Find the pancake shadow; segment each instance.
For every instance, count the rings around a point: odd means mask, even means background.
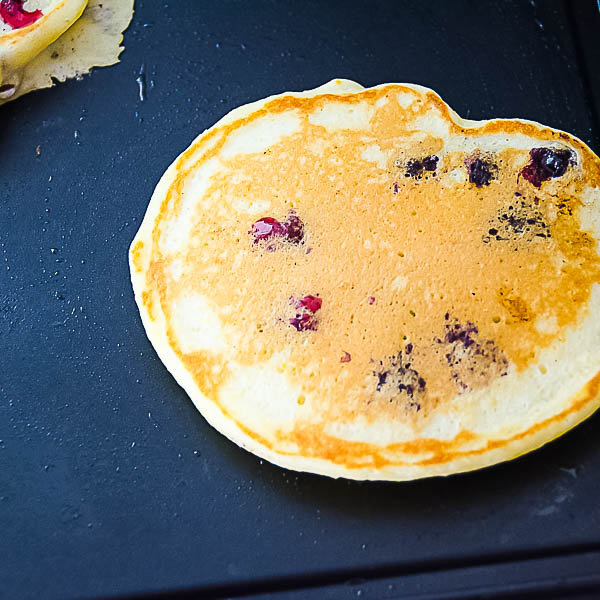
[[[443,477],[435,477],[406,482],[356,481],[344,479],[333,479],[323,476],[283,469],[265,461],[261,464],[258,458],[246,452],[231,452],[230,457],[239,472],[246,468],[255,476],[268,481],[274,494],[280,495],[286,504],[310,506],[329,512],[333,511],[353,519],[381,520],[388,523],[391,516],[414,517],[425,518],[429,515],[442,513],[462,517],[474,512],[491,514],[500,509],[506,512],[508,500],[515,512],[531,507],[532,502],[554,495],[557,485],[572,489],[572,501],[577,502],[578,494],[589,493],[589,479],[595,480],[594,466],[600,459],[600,446],[596,434],[600,421],[600,411],[570,432],[532,452],[516,459],[474,471]],[[257,466],[262,472],[256,474]]]

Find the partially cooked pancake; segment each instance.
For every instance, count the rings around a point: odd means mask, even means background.
[[[79,77],[89,72],[93,66],[107,66],[116,63],[121,50],[122,33],[130,21],[133,8],[133,0],[26,0],[0,0],[0,104],[13,100],[33,90],[52,86],[55,81],[64,81],[68,78]]]
[[[433,92],[420,86],[389,84],[366,89],[352,82],[337,80],[310,92],[282,94],[235,110],[202,135],[170,167],[158,185],[130,253],[133,285],[146,330],[160,357],[210,423],[242,447],[287,468],[349,478],[403,480],[470,470],[506,460],[535,448],[573,427],[598,407],[600,378],[600,260],[598,252],[600,187],[600,161],[581,140],[531,122],[512,120],[464,121]]]

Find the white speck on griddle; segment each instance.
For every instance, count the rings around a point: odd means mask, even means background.
[[[138,92],[140,101],[143,102],[145,101],[146,93],[146,84],[145,69],[145,65],[143,62],[142,64],[136,78],[136,82],[138,85]]]

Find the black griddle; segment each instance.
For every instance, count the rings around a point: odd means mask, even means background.
[[[600,594],[600,414],[541,450],[512,462],[470,474],[401,484],[350,482],[285,471],[244,452],[208,426],[156,356],[143,330],[130,285],[126,253],[160,175],[194,137],[234,107],[278,92],[315,87],[335,77],[351,78],[367,86],[389,81],[412,82],[433,88],[461,115],[468,118],[521,117],[569,131],[600,152],[599,12],[595,0],[560,1],[316,2],[138,0],[120,64],[0,107],[0,596],[7,598],[155,597],[167,593],[176,597],[229,597],[301,599],[369,598],[596,597]]]

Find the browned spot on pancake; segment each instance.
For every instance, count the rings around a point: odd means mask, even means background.
[[[137,272],[141,272],[143,269],[141,253],[144,246],[144,243],[140,240],[134,245],[131,252],[132,254],[132,259],[134,267]]]
[[[148,312],[148,317],[149,315],[150,320],[155,320],[154,312],[153,297],[153,292],[146,290],[142,292],[142,301]]]
[[[532,315],[525,301],[520,297],[513,294],[513,289],[503,286],[498,291],[498,301],[507,311],[512,319],[507,320],[507,323],[511,323],[523,321],[528,321],[532,319]]]
[[[225,364],[212,354],[213,353],[198,351],[193,353],[181,354],[181,359],[187,369],[192,375],[195,381],[205,396],[216,402],[218,401],[218,391],[219,387],[225,380],[229,374]]]
[[[373,362],[392,355],[408,341],[421,349],[411,366],[427,383],[427,395],[441,411],[457,394],[452,373],[433,340],[444,329],[444,314],[450,312],[462,323],[476,323],[481,341],[492,340],[501,355],[520,372],[527,368],[538,354],[581,317],[594,283],[600,282],[600,264],[592,236],[580,230],[579,200],[584,185],[600,185],[600,171],[596,159],[579,140],[564,137],[578,150],[585,177],[581,180],[566,178],[571,191],[560,198],[518,182],[518,172],[528,160],[527,150],[506,149],[493,155],[498,168],[490,185],[445,187],[438,182],[452,170],[464,168],[465,153],[441,154],[435,173],[417,180],[406,178],[395,163],[440,153],[444,142],[433,135],[420,140],[409,138],[413,119],[435,109],[447,119],[450,131],[468,137],[495,133],[532,135],[541,144],[562,138],[562,133],[515,121],[496,121],[471,129],[455,125],[445,104],[435,95],[427,92],[417,110],[403,110],[393,101],[378,109],[371,123],[372,142],[364,142],[365,131],[328,132],[310,123],[305,115],[329,100],[349,105],[366,100],[370,102],[406,89],[398,85],[341,97],[329,95],[312,98],[279,97],[247,117],[209,132],[179,159],[177,176],[167,193],[153,231],[153,261],[147,284],[158,292],[174,349],[188,365],[172,334],[170,306],[174,291],[186,289],[206,296],[230,312],[219,316],[241,334],[237,354],[244,365],[261,363],[274,352],[290,350],[292,366],[285,374],[311,398],[323,423],[352,420],[358,413],[368,418],[409,419],[394,402],[375,403],[368,383]],[[267,153],[241,155],[225,160],[228,169],[244,176],[233,180],[226,171],[213,177],[207,196],[217,190],[226,198],[268,198],[270,215],[284,215],[294,208],[304,225],[305,241],[311,254],[284,249],[275,252],[257,251],[247,233],[249,225],[263,214],[239,216],[227,203],[217,202],[213,210],[194,215],[193,242],[182,259],[186,272],[186,282],[173,287],[161,254],[162,224],[180,212],[182,189],[197,167],[220,151],[228,135],[260,117],[297,109],[302,119],[302,129],[270,147]],[[357,466],[366,455],[375,465],[387,464],[379,449],[325,435],[320,425],[298,429],[291,440],[299,444],[299,454]],[[318,331],[301,336],[286,324],[282,309],[290,299],[310,293],[323,299]],[[218,403],[218,382],[201,363],[212,359],[201,352],[189,367],[200,389]],[[489,233],[493,219],[510,212],[519,189],[519,215],[505,220],[512,229],[510,243]],[[461,441],[431,443],[432,465],[460,456]],[[362,158],[359,150],[374,142],[389,158],[385,169]],[[535,326],[535,315],[555,317],[560,329],[556,334],[540,333]],[[487,381],[483,368],[476,360],[474,382]],[[351,353],[352,363],[340,364],[339,347]],[[249,435],[271,448],[259,433],[238,424]],[[510,318],[496,320],[500,303]],[[376,295],[377,302],[366,307],[364,298]],[[220,251],[201,252],[214,246]]]

